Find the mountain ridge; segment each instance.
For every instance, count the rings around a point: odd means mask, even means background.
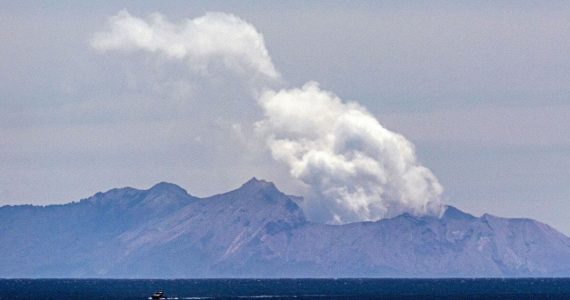
[[[476,217],[449,205],[441,217],[418,217],[407,214],[388,219],[339,225],[317,224],[306,219],[294,196],[285,195],[272,183],[254,177],[235,190],[202,198],[194,197],[177,185],[163,182],[145,190],[130,188],[112,189],[75,202],[62,205],[42,206],[21,205],[0,207],[0,266],[0,277],[82,277],[166,278],[253,277],[471,277],[570,276],[570,239],[546,224],[530,219],[519,218],[509,219],[486,214]]]

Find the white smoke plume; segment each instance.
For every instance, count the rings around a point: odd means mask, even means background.
[[[371,113],[356,103],[345,103],[332,93],[321,89],[316,82],[309,82],[302,87],[292,89],[255,91],[265,118],[255,124],[257,131],[265,140],[273,157],[288,167],[293,178],[305,184],[308,190],[302,205],[307,216],[314,221],[339,224],[360,221],[377,220],[407,212],[416,215],[438,215],[442,213],[443,207],[440,196],[443,189],[432,172],[417,162],[413,145],[401,135],[385,129]],[[148,22],[132,16],[124,10],[110,19],[110,31],[96,34],[91,44],[98,50],[142,50],[161,53],[172,59],[186,60],[196,72],[206,70],[213,60],[222,60],[226,68],[239,72],[253,72],[274,80],[279,80],[279,73],[273,65],[262,36],[252,25],[231,14],[213,13],[177,24],[170,23],[158,14],[154,14]]]
[[[439,215],[443,209],[440,199],[442,188],[435,176],[426,168],[418,164],[412,144],[402,136],[386,129],[363,107],[355,103],[344,103],[335,95],[319,88],[318,83],[310,82],[299,88],[277,91],[265,91],[258,101],[265,113],[265,119],[257,123],[258,129],[268,137],[268,144],[274,158],[289,167],[291,176],[302,181],[309,186],[310,192],[304,205],[305,212],[312,219],[317,221],[337,224],[391,217],[406,212],[416,215]]]
[[[189,63],[190,67],[197,71],[206,72],[210,64],[220,61],[229,69],[241,73],[254,72],[274,79],[278,78],[279,74],[272,63],[264,42],[263,36],[252,25],[233,15],[224,13],[208,13],[204,16],[193,19],[188,19],[183,22],[176,24],[169,22],[161,14],[155,13],[151,15],[148,21],[130,15],[125,9],[109,19],[110,31],[96,33],[90,44],[95,48],[102,51],[113,50],[133,51],[140,50],[161,54],[170,59],[184,59]]]

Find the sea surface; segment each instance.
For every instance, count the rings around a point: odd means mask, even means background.
[[[167,299],[503,299],[570,299],[570,279],[546,279],[537,279],[215,279],[139,280],[111,279],[0,279],[0,299],[148,299],[151,294],[159,290],[163,290]]]

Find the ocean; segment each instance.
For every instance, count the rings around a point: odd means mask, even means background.
[[[570,279],[536,278],[538,279],[186,279],[164,280],[96,279],[0,279],[0,299],[148,299],[155,291],[163,290],[167,299],[503,299],[570,299]]]

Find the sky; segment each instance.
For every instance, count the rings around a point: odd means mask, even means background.
[[[72,1],[2,2],[0,15],[0,205],[64,203],[84,198],[97,192],[124,186],[147,188],[160,181],[177,183],[194,195],[205,196],[233,189],[254,176],[275,182],[281,190],[295,195],[305,191],[291,175],[287,164],[275,162],[270,151],[253,138],[252,125],[263,118],[264,112],[252,97],[248,81],[233,73],[208,77],[188,70],[186,65],[142,52],[98,51],[91,42],[95,33],[108,30],[109,18],[124,10],[144,20],[157,11],[174,24],[212,12],[228,12],[250,23],[262,36],[271,59],[288,89],[302,86],[309,81],[318,81],[321,89],[333,92],[346,102],[357,101],[388,130],[401,134],[414,144],[418,162],[431,170],[443,188],[442,201],[476,215],[487,213],[509,217],[531,217],[547,223],[570,235],[570,107],[570,18],[570,2],[509,1],[468,3],[399,1],[309,2],[220,2],[152,1],[79,3]]]

